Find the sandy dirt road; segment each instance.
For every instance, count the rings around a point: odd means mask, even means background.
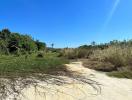
[[[66,65],[68,69],[69,70],[77,73],[84,77],[86,77],[99,83],[100,84],[98,88],[98,85],[97,88],[93,88],[90,84],[78,82],[80,81],[72,80],[71,79],[67,77],[62,77],[65,78],[67,80],[69,80],[69,84],[59,85],[61,86],[53,85],[48,85],[44,83],[39,83],[48,88],[35,87],[35,88],[31,86],[30,88],[24,90],[23,92],[25,96],[26,97],[22,97],[22,100],[132,100],[132,80],[126,79],[121,79],[109,77],[103,73],[99,72],[86,68],[83,67],[81,62],[74,62],[70,64],[68,64]],[[98,91],[95,89],[99,89]]]

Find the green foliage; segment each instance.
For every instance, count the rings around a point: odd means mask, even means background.
[[[45,74],[49,73],[48,74],[52,73],[56,71],[60,71],[65,69],[64,65],[62,65],[68,63],[68,60],[52,56],[53,57],[49,57],[45,56],[46,57],[39,59],[41,58],[39,58],[34,55],[28,55],[28,57],[22,56],[17,57],[11,56],[0,56],[0,76],[17,77],[18,77],[22,75],[23,76],[34,75],[32,74],[39,73]]]
[[[26,52],[31,52],[29,53],[41,50],[45,50],[46,46],[46,44],[38,41],[34,41],[31,36],[27,35],[23,35],[18,33],[12,33],[7,29],[2,29],[4,30],[0,31],[0,53],[3,54],[10,54],[8,53],[15,54],[24,54]]]
[[[82,61],[84,66],[88,68],[93,69],[99,71],[111,72],[111,71],[115,70],[115,66],[112,64],[108,62],[104,62],[93,60],[87,59],[83,59]]]
[[[6,41],[0,40],[0,54],[9,54],[9,51],[7,47],[8,43]]]
[[[44,56],[44,52],[38,52],[37,57],[39,58],[43,58]]]
[[[11,32],[7,29],[3,29],[0,33],[0,39],[8,40],[10,37]]]
[[[116,71],[108,73],[107,73],[109,76],[121,78],[125,78],[132,79],[132,72],[130,71]]]
[[[40,42],[37,40],[36,42],[37,48],[40,52],[40,50],[45,50],[46,48],[46,44],[42,42]]]

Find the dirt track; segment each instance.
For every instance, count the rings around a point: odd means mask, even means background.
[[[132,100],[132,80],[126,79],[119,79],[106,76],[105,73],[98,72],[93,70],[89,69],[83,67],[81,62],[73,62],[75,63],[67,64],[68,71],[69,70],[75,72],[81,75],[97,82],[100,84],[101,90],[98,91],[94,88],[88,84],[83,83],[83,84],[70,79],[67,78],[69,77],[64,77],[65,79],[70,81],[69,84],[61,85],[62,86],[53,85],[49,85],[42,83],[40,83],[47,87],[42,89],[41,87],[37,87],[35,88],[31,86],[31,87],[23,91],[25,95],[25,99],[24,97],[23,100]]]

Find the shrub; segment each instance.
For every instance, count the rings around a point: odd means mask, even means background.
[[[83,49],[79,48],[81,49],[77,49],[77,57],[80,58],[87,58],[92,54],[92,50],[87,49]]]
[[[101,61],[109,62],[114,65],[114,66],[118,68],[119,67],[127,66],[128,65],[132,65],[131,60],[132,62],[132,47],[126,47],[116,46],[112,46],[108,48],[103,50],[99,50],[95,51],[91,57],[93,59],[95,59]]]
[[[91,55],[92,54],[92,50],[91,50],[80,48],[73,49],[69,48],[67,49],[60,50],[62,51],[58,53],[60,54],[57,56],[61,57],[62,56],[67,58],[70,59],[84,58],[88,58],[90,54]]]
[[[112,76],[120,78],[131,78],[132,80],[132,61],[131,63],[132,59],[132,48],[131,46],[123,45],[125,46],[117,45],[115,46],[110,46],[107,48],[102,50],[98,50],[100,49],[94,51],[92,55],[90,57],[92,62],[84,62],[86,68],[87,67],[88,67],[96,70],[108,72],[107,74],[110,76]]]
[[[38,58],[43,58],[44,57],[44,53],[43,52],[39,52],[37,55]]]
[[[114,64],[113,66],[111,63],[107,62],[108,63],[102,62],[98,62],[98,64],[94,66],[94,70],[95,69],[99,71],[111,72],[111,71],[115,70]]]
[[[111,71],[115,70],[114,65],[110,64],[112,63],[107,62],[95,61],[88,59],[83,59],[82,61],[84,66],[88,68],[93,69],[99,71],[111,72]]]
[[[76,59],[77,57],[77,53],[76,49],[65,49],[61,52],[63,52],[63,56],[69,59]]]
[[[115,71],[115,72],[106,73],[110,76],[121,78],[125,78],[132,79],[132,72],[130,71],[117,71],[119,72]]]

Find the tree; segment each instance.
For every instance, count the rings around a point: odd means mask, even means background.
[[[110,45],[116,45],[120,44],[118,40],[112,40],[114,41],[110,41]]]
[[[21,48],[22,48],[27,51],[36,51],[37,50],[37,46],[35,42],[32,38],[31,36],[27,35],[21,35],[21,39],[20,44]]]
[[[54,43],[53,44],[52,42],[51,47],[54,48]]]
[[[6,41],[0,40],[0,53],[3,54],[9,54],[9,51],[7,47],[7,42]]]
[[[8,40],[10,38],[11,32],[7,29],[3,29],[0,33],[0,39]]]
[[[45,50],[46,46],[46,44],[42,42],[39,42],[39,40],[36,41],[37,48],[40,52],[40,50]]]
[[[96,44],[96,42],[94,41],[90,43],[92,44],[90,45],[95,46]]]
[[[44,50],[46,48],[46,44],[42,42],[36,41],[34,41],[32,37],[28,35],[23,35],[19,33],[13,33],[11,32],[7,29],[2,29],[4,30],[0,31],[0,53],[4,51],[7,51],[5,52],[9,51],[10,53],[14,53],[18,52],[18,51],[23,53],[24,52],[31,52],[29,53],[39,50]]]

